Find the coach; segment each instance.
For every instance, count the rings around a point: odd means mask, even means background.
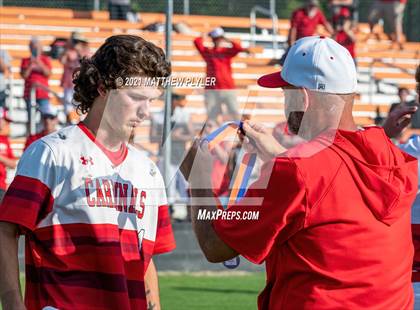
[[[254,205],[234,205],[227,211],[259,211],[259,221],[231,220],[196,221],[198,209],[215,210],[217,202],[213,197],[210,204],[203,205],[203,197],[211,197],[211,183],[211,157],[205,143],[195,143],[182,167],[183,173],[188,176],[192,186],[192,204],[199,207],[192,208],[193,227],[201,247],[210,262],[220,262],[241,255],[255,263],[266,262],[267,284],[257,301],[259,309],[409,309],[413,307],[411,280],[413,249],[410,225],[410,209],[417,190],[417,160],[400,151],[386,136],[382,128],[376,127],[358,128],[354,122],[352,110],[357,83],[355,67],[348,51],[333,40],[321,37],[307,37],[297,41],[290,50],[281,73],[270,74],[259,79],[258,83],[265,87],[283,87],[285,94],[285,106],[289,129],[308,141],[284,152],[264,127],[246,122],[244,128],[247,136],[255,142],[257,152],[265,162],[259,179],[247,191],[245,199],[263,197],[262,203]],[[300,104],[296,92],[306,93]],[[331,116],[332,111],[338,111],[338,120]],[[261,186],[265,179],[269,179],[266,186]],[[190,169],[195,154],[193,170]]]

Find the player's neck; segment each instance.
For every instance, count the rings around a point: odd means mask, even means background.
[[[121,139],[118,134],[115,133],[101,117],[95,117],[99,114],[93,114],[89,113],[83,122],[83,123],[91,132],[95,136],[95,140],[97,141],[107,149],[110,151],[116,151],[120,150],[122,143],[129,140]]]

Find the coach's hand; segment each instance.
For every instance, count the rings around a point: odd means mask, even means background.
[[[243,128],[246,135],[244,139],[244,144],[247,151],[253,153],[257,153],[260,158],[265,162],[271,160],[286,150],[286,149],[282,147],[272,135],[264,126],[247,121],[243,123]],[[254,144],[249,141],[250,139],[254,141]]]
[[[388,137],[393,138],[398,137],[404,129],[410,124],[411,120],[411,115],[417,112],[418,106],[412,106],[404,104],[401,104],[395,108],[392,112],[390,112],[383,125],[383,128]]]

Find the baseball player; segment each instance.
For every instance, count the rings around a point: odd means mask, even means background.
[[[411,309],[413,305],[413,293],[411,282],[413,251],[410,222],[410,209],[417,191],[417,160],[399,150],[386,136],[382,128],[376,127],[358,128],[353,120],[352,109],[357,82],[355,66],[348,51],[332,39],[317,36],[299,39],[290,49],[282,71],[262,77],[258,82],[261,86],[285,88],[285,106],[289,130],[299,135],[308,141],[284,152],[269,131],[257,124],[245,123],[243,128],[248,138],[254,141],[256,151],[265,162],[259,179],[248,190],[244,199],[262,198],[262,203],[233,205],[226,212],[240,214],[246,211],[260,212],[257,221],[244,220],[241,216],[220,218],[213,220],[196,220],[199,212],[216,210],[217,201],[203,207],[203,197],[212,197],[210,178],[211,169],[205,164],[212,160],[205,143],[196,142],[182,167],[183,173],[189,176],[193,196],[192,221],[200,245],[209,262],[221,262],[240,254],[255,264],[265,262],[267,275],[266,286],[258,298],[258,309]],[[298,103],[289,99],[293,92],[307,93]],[[338,122],[331,118],[333,110],[340,110]],[[268,179],[267,185],[261,183]],[[299,110],[290,109],[299,106]]]
[[[145,77],[168,77],[171,69],[161,49],[139,37],[131,35],[119,35],[108,38],[91,58],[84,58],[74,77],[75,91],[74,99],[78,104],[77,109],[87,115],[83,123],[67,127],[41,138],[30,145],[19,162],[16,175],[0,207],[0,274],[0,293],[4,309],[41,309],[49,307],[60,309],[146,309],[147,291],[157,292],[157,277],[152,261],[152,255],[171,251],[175,246],[167,206],[164,184],[158,170],[153,162],[127,143],[132,131],[148,116],[150,102],[161,95],[162,91],[158,86],[147,87],[143,84],[125,83],[131,77],[131,81]],[[20,295],[16,237],[18,233],[24,233],[26,242],[25,269],[26,274],[25,305]]]

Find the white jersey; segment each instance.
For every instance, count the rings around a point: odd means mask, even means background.
[[[85,276],[88,283],[93,272],[110,272],[126,279],[126,293],[119,302],[118,309],[125,300],[133,308],[145,303],[144,295],[132,297],[130,286],[139,281],[135,286],[138,290],[144,279],[144,272],[153,254],[171,251],[175,246],[171,229],[163,180],[155,164],[141,152],[129,145],[124,145],[119,152],[111,153],[98,143],[94,141],[94,137],[82,123],[62,129],[35,142],[25,151],[18,165],[17,174],[0,208],[0,219],[16,223],[31,232],[29,239],[29,250],[32,255],[27,262],[30,282],[37,283],[45,281],[42,271],[48,266],[48,272],[53,272],[55,284],[64,286],[73,284],[68,282],[71,276],[60,278],[55,274],[68,270],[78,270],[82,274],[77,276],[79,280]],[[60,300],[55,306],[66,309],[66,299],[50,289],[49,299]],[[97,282],[86,285],[92,289],[98,290]],[[29,294],[37,295],[36,289],[29,288]],[[39,262],[36,256],[42,252],[42,258]],[[34,308],[51,305],[36,304]],[[43,295],[34,297],[43,300]],[[97,304],[94,297],[90,302]],[[76,286],[85,287],[85,283]],[[118,290],[125,290],[119,286]]]

